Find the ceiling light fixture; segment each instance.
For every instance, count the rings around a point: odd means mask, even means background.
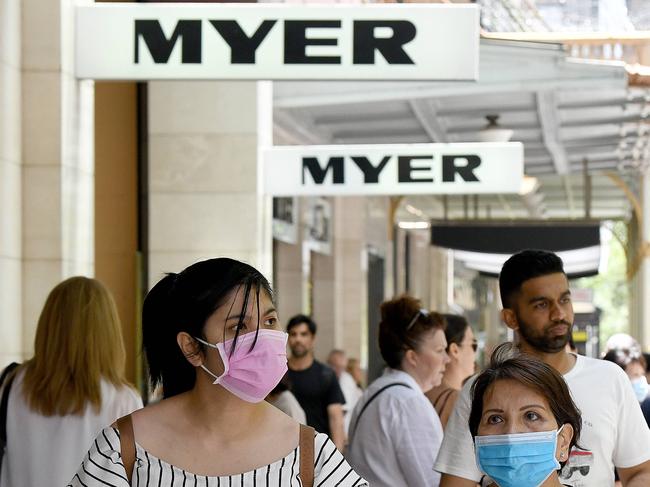
[[[536,177],[528,176],[524,175],[521,184],[519,191],[519,195],[525,196],[526,195],[531,194],[535,192],[539,189],[539,182]]]
[[[481,142],[508,142],[514,133],[514,130],[502,128],[498,123],[499,115],[494,114],[490,114],[485,117],[488,121],[488,124],[478,132],[478,140]]]
[[[400,221],[398,224],[399,228],[408,230],[423,229],[427,229],[430,227],[430,223],[425,221]]]

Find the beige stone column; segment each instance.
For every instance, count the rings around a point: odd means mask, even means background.
[[[430,260],[429,245],[430,237],[426,230],[415,229],[408,231],[409,239],[409,294],[421,300],[423,307],[430,308],[430,279],[431,277],[427,271],[430,267]]]
[[[74,76],[74,47],[73,43],[74,21],[74,5],[80,3],[70,0],[23,0],[21,4],[22,90],[22,276],[22,320],[23,328],[22,347],[25,354],[30,355],[37,320],[46,296],[53,286],[63,279],[73,275],[93,275],[93,227],[94,217],[93,199],[94,191],[93,158],[93,116],[94,90],[92,81],[77,81]]]
[[[325,359],[329,351],[333,348],[343,349],[349,356],[360,357],[365,344],[367,321],[367,291],[366,274],[364,269],[365,247],[365,200],[360,197],[337,197],[332,199],[332,219],[333,227],[332,256],[312,253],[312,294],[313,316],[319,327],[316,355],[319,359]]]
[[[21,192],[21,57],[20,0],[0,0],[0,338],[0,366],[4,367],[8,362],[21,359],[22,347],[22,283],[21,260],[22,256],[21,219],[22,207]]]
[[[302,264],[302,239],[298,237],[298,242],[293,244],[277,241],[274,242],[274,254],[275,258],[274,265],[274,279],[273,286],[276,292],[276,297],[278,312],[283,326],[285,326],[290,318],[295,315],[306,311],[303,301],[303,284],[304,278]]]
[[[630,334],[638,340],[644,351],[650,351],[650,259],[648,255],[638,256],[647,251],[646,246],[650,240],[650,179],[647,175],[642,177],[639,183],[640,189],[639,199],[642,209],[640,217],[642,221],[639,223],[634,220],[629,228],[628,242],[631,247],[628,251],[629,258],[636,260],[638,257],[638,267],[635,274],[630,283],[629,321],[630,325]],[[601,353],[605,345],[601,344]]]
[[[270,115],[271,106],[270,93],[254,82],[178,81],[149,82],[149,251],[149,285],[153,285],[168,271],[176,272],[201,259],[224,256],[241,260],[256,266],[271,280],[271,210],[268,198],[261,195],[258,165],[258,145],[270,143],[271,126]]]
[[[430,254],[428,271],[430,299],[429,306],[434,310],[444,313],[449,311],[449,286],[453,284],[453,259],[449,255],[450,250],[434,246],[429,246],[429,254]]]

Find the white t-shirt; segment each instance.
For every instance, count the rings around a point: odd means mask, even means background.
[[[574,401],[582,414],[582,429],[579,443],[584,450],[572,450],[569,462],[560,474],[560,483],[576,487],[614,486],[614,466],[625,468],[635,466],[650,459],[650,430],[646,424],[628,378],[621,368],[610,362],[577,355],[576,365],[564,376]],[[474,380],[470,380],[464,386],[445,430],[445,436],[435,466],[438,471],[478,482],[483,476],[476,464],[473,444],[468,424],[470,405],[469,389]]]
[[[434,487],[439,485],[440,475],[432,469],[443,434],[442,426],[435,410],[417,383],[409,374],[402,371],[387,369],[383,376],[374,381],[364,393],[352,414],[348,451],[346,456],[352,467],[374,487]],[[394,386],[386,389],[375,398],[359,418],[359,413],[369,399],[382,388],[393,383],[403,383],[409,386]]]
[[[352,376],[347,371],[342,371],[341,375],[339,378],[339,384],[344,396],[345,402],[342,408],[344,413],[344,430],[347,435],[349,426],[353,410],[363,393],[361,389],[357,385]]]
[[[9,396],[7,415],[7,449],[3,460],[0,487],[62,486],[66,485],[76,472],[93,440],[102,429],[120,417],[142,407],[142,401],[136,391],[128,387],[117,388],[104,380],[101,385],[102,407],[98,414],[89,404],[83,415],[74,415],[46,417],[31,410],[26,403],[22,390],[24,372],[20,370],[13,383]]]

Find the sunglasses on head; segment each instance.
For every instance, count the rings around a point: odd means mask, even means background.
[[[420,309],[415,315],[409,323],[406,328],[407,331],[411,329],[414,325],[419,317],[421,316],[426,317],[429,315],[429,311],[426,309]]]

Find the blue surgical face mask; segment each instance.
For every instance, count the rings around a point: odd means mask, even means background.
[[[494,480],[499,487],[539,487],[560,465],[555,455],[557,435],[562,428],[558,430],[541,432],[480,436],[475,437],[476,460],[480,469]]]
[[[638,378],[631,381],[634,391],[638,401],[642,402],[648,395],[650,388],[648,384],[647,379],[644,375]]]

